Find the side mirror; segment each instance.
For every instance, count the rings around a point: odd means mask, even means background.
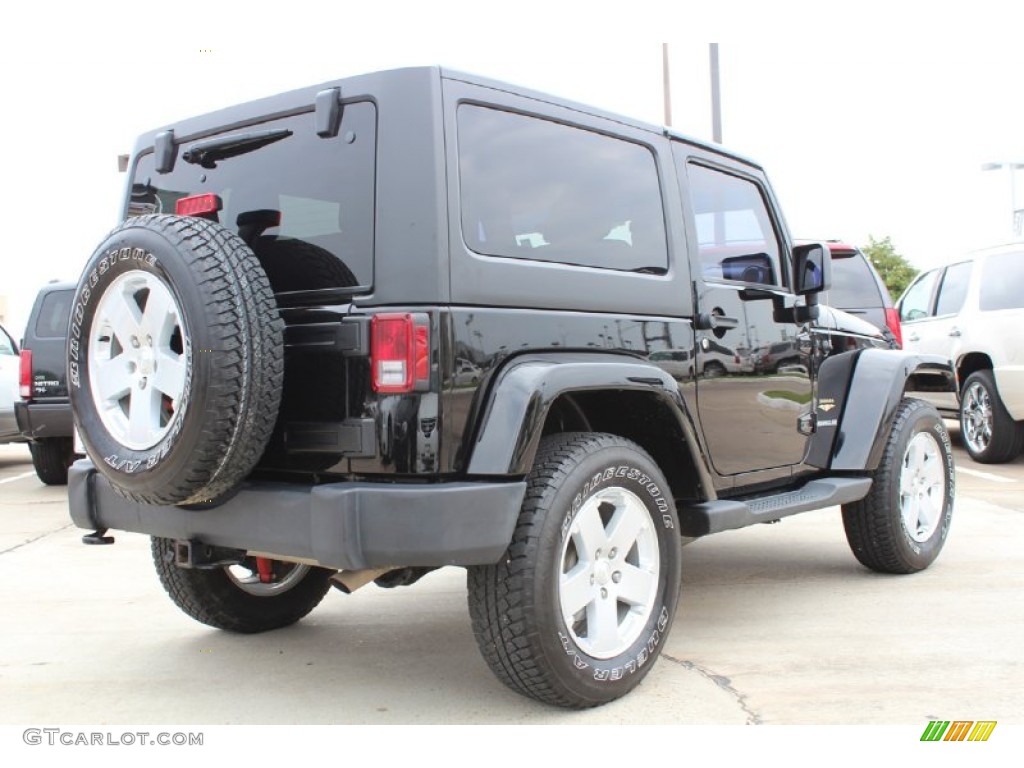
[[[831,287],[831,254],[827,245],[820,243],[797,245],[793,250],[793,258],[796,294],[808,297],[809,303],[816,303],[816,294],[826,291]]]

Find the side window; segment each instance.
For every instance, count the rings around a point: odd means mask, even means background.
[[[936,303],[935,315],[940,316],[954,314],[959,312],[963,306],[967,291],[972,265],[969,261],[947,267],[943,277]]]
[[[17,355],[16,346],[12,338],[8,335],[4,329],[0,328],[0,355],[5,355],[12,356]]]
[[[690,164],[687,170],[702,273],[705,280],[730,280],[767,285],[781,285],[780,249],[768,209],[758,186],[752,181],[700,165]]]
[[[934,270],[924,274],[910,286],[900,302],[900,320],[906,322],[918,320],[931,316],[932,298],[937,280],[941,270]]]
[[[981,278],[979,304],[982,311],[1024,308],[1024,253],[1013,252],[990,256],[985,262]]]
[[[538,118],[463,103],[458,110],[458,142],[463,238],[472,251],[491,256],[545,261],[629,271],[664,272],[668,264],[665,227],[659,179],[653,153],[644,146],[590,131]]]

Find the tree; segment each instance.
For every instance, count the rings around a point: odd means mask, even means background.
[[[919,271],[914,267],[901,255],[897,253],[888,235],[879,241],[869,234],[869,244],[861,249],[879,273],[889,292],[894,300],[900,296]]]

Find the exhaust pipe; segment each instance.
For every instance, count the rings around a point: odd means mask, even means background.
[[[395,565],[380,568],[370,569],[341,571],[332,576],[332,580],[337,588],[346,594],[350,594],[360,588],[373,581],[383,575],[396,569]]]

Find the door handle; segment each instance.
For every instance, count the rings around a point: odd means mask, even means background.
[[[962,335],[960,329],[954,326],[949,332],[949,337],[959,337]]]

